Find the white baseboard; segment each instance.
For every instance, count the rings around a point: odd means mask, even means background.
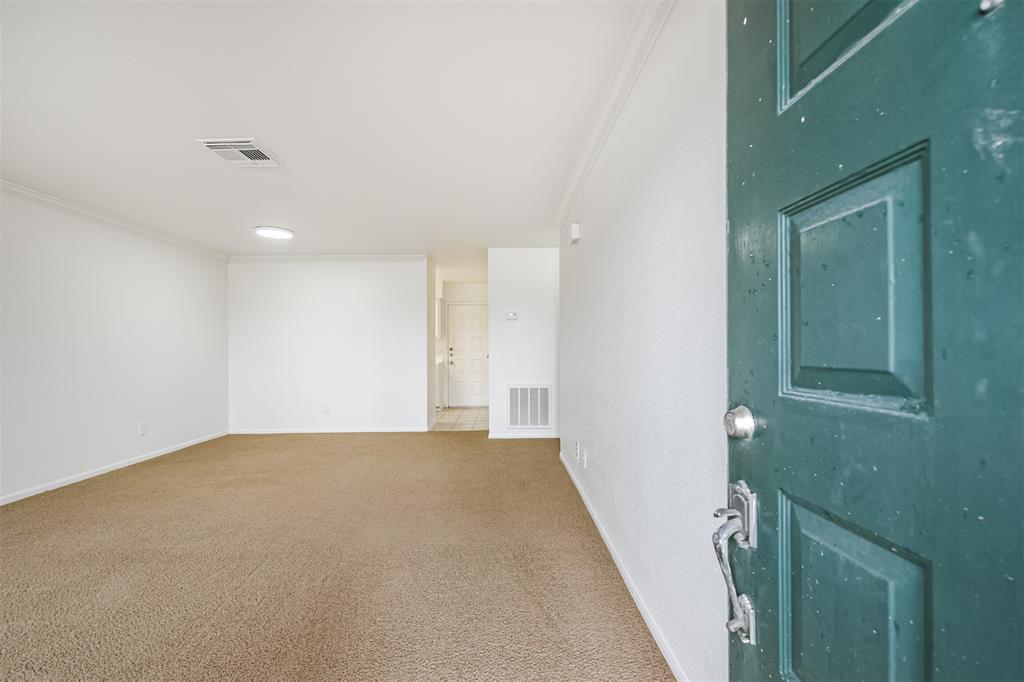
[[[0,496],[0,506],[44,492],[69,485],[74,483],[154,458],[227,435],[227,431],[221,431],[163,448],[87,471],[9,494]]]
[[[318,428],[314,427],[306,428],[270,429],[231,429],[228,434],[235,435],[260,435],[283,434],[317,434],[340,433],[394,433],[417,432],[427,432],[429,427],[421,426],[415,427],[375,427],[343,428]]]
[[[560,452],[559,457],[599,532],[621,576],[656,643],[676,678],[682,682],[686,682],[687,678],[678,659],[675,655],[637,588],[619,554],[594,509],[581,484],[564,455]]]

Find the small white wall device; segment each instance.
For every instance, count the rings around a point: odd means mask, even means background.
[[[580,223],[576,222],[572,222],[570,226],[570,232],[569,236],[570,240],[570,244],[579,241],[581,234],[581,228]]]
[[[518,320],[518,316],[519,317],[517,312],[508,312],[506,315],[506,319],[510,321],[514,321]]]

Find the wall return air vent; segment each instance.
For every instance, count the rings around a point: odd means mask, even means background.
[[[534,385],[508,386],[508,428],[550,428],[550,387]]]
[[[224,139],[200,139],[196,141],[226,160],[231,165],[237,167],[277,167],[282,163],[265,147],[256,144],[256,138],[226,138]]]

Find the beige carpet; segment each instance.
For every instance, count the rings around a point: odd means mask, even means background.
[[[335,680],[655,680],[672,678],[558,458],[556,441],[490,441],[482,431],[413,434],[234,436],[224,438],[0,508],[0,679]]]

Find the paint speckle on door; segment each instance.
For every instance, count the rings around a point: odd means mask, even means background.
[[[976,400],[984,400],[987,396],[989,382],[987,378],[981,378],[975,383],[974,391]]]
[[[1011,172],[1011,168],[1006,159],[1012,146],[1021,142],[1023,138],[1020,132],[1021,111],[987,108],[975,114],[972,120],[972,128],[971,137],[973,146],[983,160],[989,158],[993,161],[1004,171]]]

